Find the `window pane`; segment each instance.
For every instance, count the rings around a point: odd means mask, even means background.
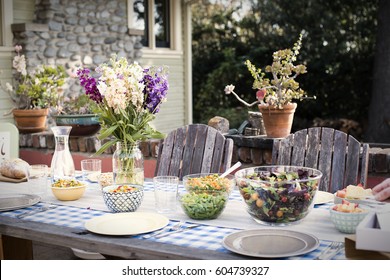
[[[141,42],[144,46],[148,46],[149,42],[148,37],[148,7],[148,0],[134,0],[133,8],[134,12],[134,16],[132,20],[133,20],[132,27],[136,29],[143,30],[144,34]]]
[[[169,19],[170,17],[169,0],[155,0],[154,14],[155,20],[154,33],[156,40],[156,47],[164,47],[169,48],[170,46],[170,27],[169,29],[170,24]]]

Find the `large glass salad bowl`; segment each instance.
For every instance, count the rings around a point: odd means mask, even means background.
[[[240,170],[235,173],[236,184],[245,203],[248,213],[256,221],[262,224],[269,225],[277,225],[281,226],[298,223],[309,214],[314,205],[314,199],[317,192],[322,174],[319,170],[304,167],[294,166],[265,166],[263,167],[253,167]]]

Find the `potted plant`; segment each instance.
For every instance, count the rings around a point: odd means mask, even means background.
[[[18,45],[15,46],[16,55],[13,60],[13,67],[16,71],[15,79],[16,85],[15,89],[11,84],[6,83],[6,89],[14,103],[15,107],[12,111],[15,121],[20,133],[27,133],[40,132],[46,130],[46,121],[48,113],[48,108],[56,105],[63,91],[63,87],[66,77],[65,70],[63,66],[38,65],[30,74],[27,70],[25,56],[21,54],[22,47]]]
[[[76,95],[65,97],[61,100],[61,104],[57,108],[57,114],[55,117],[55,121],[57,126],[70,126],[73,128],[70,132],[71,137],[76,137],[85,136],[83,137],[91,136],[97,133],[101,128],[98,115],[93,112],[96,110],[96,104],[88,96],[84,94],[79,94],[81,95]]]
[[[294,65],[302,43],[302,33],[292,49],[279,50],[273,53],[273,63],[265,67],[264,71],[254,65],[248,59],[245,64],[254,79],[253,88],[257,90],[256,95],[257,101],[249,104],[242,100],[234,91],[234,85],[229,85],[225,87],[225,93],[228,94],[232,93],[238,100],[247,106],[252,106],[257,104],[262,115],[267,136],[274,138],[281,138],[290,135],[295,110],[298,105],[292,100],[301,100],[308,98],[306,92],[301,89],[299,83],[295,80],[298,75],[306,73],[306,66],[301,64]],[[271,73],[271,79],[266,77],[266,73]]]

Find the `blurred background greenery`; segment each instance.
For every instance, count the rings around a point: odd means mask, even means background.
[[[278,0],[271,1],[263,0],[235,0],[229,1],[219,0],[202,0],[192,6],[193,18],[193,88],[194,122],[207,123],[210,118],[218,115],[228,119],[232,128],[236,128],[246,119],[248,110],[232,96],[225,95],[224,87],[229,84],[235,84],[235,92],[248,102],[255,102],[255,90],[251,88],[253,80],[244,63],[249,58],[256,66],[262,68],[271,63],[273,52],[280,49],[291,48],[298,38],[301,31],[304,35],[302,46],[297,63],[306,65],[308,73],[299,76],[297,80],[309,96],[316,96],[316,100],[306,100],[299,102],[294,120],[293,131],[320,124],[328,126],[347,122],[352,127],[351,132],[359,139],[364,138],[364,132],[368,122],[368,112],[372,88],[373,71],[377,25],[378,0],[316,0],[300,1]],[[256,111],[256,107],[250,109]]]

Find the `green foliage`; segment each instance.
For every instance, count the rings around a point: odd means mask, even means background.
[[[38,108],[48,108],[57,104],[66,78],[65,69],[63,66],[55,66],[44,65],[37,67],[34,72],[23,77],[15,93],[19,96],[20,105],[19,103],[17,107]]]
[[[59,114],[91,114],[98,110],[96,103],[92,100],[85,94],[80,94],[80,95],[61,98],[60,105],[57,109]]]
[[[252,88],[252,78],[243,62],[248,59],[257,65],[271,65],[273,51],[292,45],[296,40],[296,36],[303,30],[304,47],[300,51],[300,62],[307,67],[307,74],[298,77],[297,81],[309,96],[316,96],[317,100],[309,100],[300,104],[296,112],[296,116],[306,119],[337,117],[352,119],[362,122],[366,119],[370,98],[376,29],[377,25],[376,21],[378,0],[334,1],[320,0],[298,1],[277,0],[241,1],[215,1],[211,4],[204,0],[200,5],[193,5],[193,60],[194,122],[214,117],[216,109],[233,108],[240,106],[239,101],[225,95],[223,90],[226,84],[234,84],[244,100],[256,100],[255,92]],[[236,116],[229,116],[229,121]]]

